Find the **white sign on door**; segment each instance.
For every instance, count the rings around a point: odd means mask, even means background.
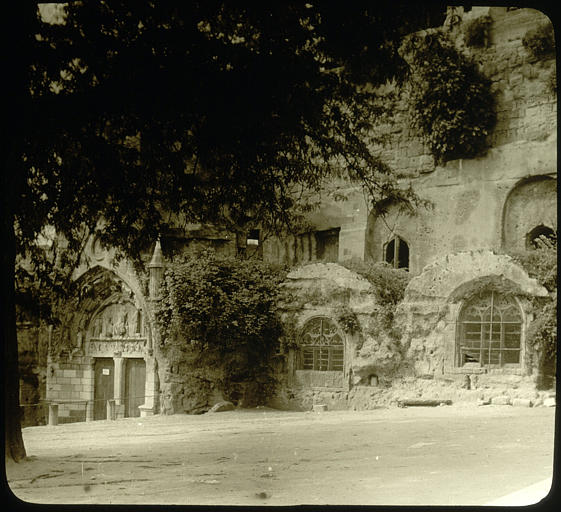
[[[106,368],[103,368],[102,370],[102,374],[105,375],[110,375],[110,369]]]

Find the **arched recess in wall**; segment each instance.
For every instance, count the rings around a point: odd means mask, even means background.
[[[533,241],[537,235],[547,235],[551,238],[553,233],[556,239],[557,226],[557,183],[555,178],[545,175],[527,177],[519,181],[508,194],[503,208],[502,225],[502,248],[508,250],[521,250],[533,248]]]
[[[74,281],[75,293],[68,300],[63,330],[74,339],[70,345],[80,347],[90,339],[108,335],[111,329],[111,335],[130,335],[134,337],[146,337],[148,348],[152,348],[152,337],[145,299],[120,275],[112,269],[108,269],[104,266],[97,265],[80,274]]]
[[[365,244],[365,261],[379,262],[386,261],[396,268],[409,268],[412,255],[410,241],[414,239],[417,227],[409,210],[394,203],[390,203],[384,208],[386,213],[377,215],[373,211],[368,215]]]

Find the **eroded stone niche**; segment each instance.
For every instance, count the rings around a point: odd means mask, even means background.
[[[503,217],[503,243],[506,250],[523,250],[531,248],[531,236],[534,229],[542,226],[556,232],[557,228],[557,184],[556,179],[546,176],[535,176],[521,181],[512,189],[505,203]]]
[[[528,296],[546,296],[548,292],[533,279],[507,255],[495,255],[492,251],[472,251],[448,255],[427,266],[421,274],[411,280],[405,292],[405,296],[396,313],[396,318],[403,330],[401,345],[404,352],[403,374],[418,378],[423,377],[461,382],[467,374],[478,375],[479,384],[508,385],[514,381],[531,385],[532,368],[527,367],[524,360],[525,340],[521,338],[522,355],[518,366],[484,368],[482,364],[476,368],[472,365],[461,366],[457,361],[458,320],[463,307],[478,294],[494,293],[520,308],[523,333],[531,317],[531,308]]]

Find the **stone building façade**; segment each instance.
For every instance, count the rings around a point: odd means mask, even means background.
[[[557,98],[550,85],[556,58],[534,59],[522,45],[524,34],[548,20],[535,9],[473,8],[467,12],[462,8],[451,10],[445,24],[457,46],[476,57],[484,74],[491,79],[497,106],[497,124],[490,136],[491,146],[485,155],[435,165],[433,157],[411,128],[405,103],[398,100],[389,141],[380,152],[398,174],[404,186],[411,185],[419,196],[433,205],[410,216],[391,204],[383,217],[375,217],[360,189],[339,183],[348,200],[340,202],[326,200],[307,220],[314,229],[280,239],[261,240],[258,229],[243,239],[209,226],[195,226],[177,237],[185,251],[205,245],[227,256],[253,249],[266,261],[293,264],[294,268],[283,285],[304,298],[312,291],[324,299],[280,306],[284,317],[294,323],[298,341],[279,365],[281,385],[271,405],[286,408],[308,409],[315,403],[327,404],[329,408],[367,408],[391,403],[401,396],[470,399],[492,392],[535,399],[535,372],[526,349],[525,336],[533,317],[529,297],[548,294],[503,252],[532,247],[536,236],[557,236]],[[145,257],[151,281],[145,284],[126,260],[114,266],[111,253],[90,240],[85,252],[84,265],[73,273],[82,293],[66,323],[67,331],[52,334],[45,376],[45,400],[59,402],[59,421],[74,421],[152,414],[169,409],[165,401],[177,402],[170,380],[181,378],[178,365],[159,356],[158,335],[151,302],[157,299],[156,285],[165,265],[159,248]],[[403,335],[397,340],[371,328],[379,306],[368,282],[336,263],[349,260],[386,261],[395,267],[406,267],[413,276],[397,312]],[[464,44],[462,27],[472,19],[487,15],[492,19],[487,47],[471,49]],[[350,333],[336,318],[342,306],[357,316],[358,329]]]

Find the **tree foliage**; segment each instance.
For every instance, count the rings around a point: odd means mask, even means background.
[[[22,190],[25,198],[17,212],[19,239],[32,238],[47,221],[75,242],[85,226],[92,232],[101,215],[106,221],[100,236],[105,242],[135,254],[141,240],[154,239],[166,220],[164,212],[180,212],[189,221],[217,221],[242,226],[254,219],[272,226],[288,223],[299,205],[306,207],[304,190],[319,191],[325,179],[340,176],[363,183],[374,200],[392,196],[406,200],[407,195],[394,186],[390,169],[370,150],[369,128],[382,107],[373,103],[374,94],[364,84],[379,85],[403,68],[396,50],[399,36],[419,24],[421,9],[405,10],[403,6],[370,9],[366,3],[349,6],[288,3],[247,7],[239,4],[212,1],[163,4],[110,2],[70,2],[63,24],[37,24],[38,35],[31,76],[32,104],[38,115],[24,147],[24,165],[28,178]]]
[[[8,290],[2,310],[5,342],[7,417],[6,439],[9,455],[16,460],[25,456],[18,417],[17,343],[15,327],[14,290],[16,253],[32,258],[35,240],[46,224],[67,240],[69,253],[77,258],[88,233],[96,232],[102,242],[118,248],[133,259],[164,230],[171,213],[188,221],[220,222],[234,228],[258,221],[275,229],[290,223],[293,214],[310,207],[310,199],[328,177],[339,176],[362,183],[374,201],[389,196],[404,200],[411,196],[397,189],[390,170],[372,151],[366,130],[381,108],[372,101],[374,87],[403,68],[396,50],[400,36],[425,25],[430,18],[424,5],[319,2],[315,4],[292,2],[252,5],[216,1],[171,3],[166,2],[105,0],[97,2],[80,1],[64,3],[63,23],[46,23],[31,2],[12,3],[6,17],[15,28],[10,43],[19,52],[10,52],[4,68],[10,87],[6,119],[11,129],[3,136],[2,212],[2,284]]]
[[[214,366],[214,372],[204,372],[208,375],[216,374],[217,369],[220,376],[215,384],[230,400],[243,400],[246,405],[258,400],[265,400],[273,390],[274,380],[271,366],[271,355],[279,348],[279,340],[282,334],[282,328],[276,313],[276,298],[278,285],[287,274],[282,269],[260,262],[252,262],[231,258],[220,258],[210,251],[187,258],[185,263],[171,265],[167,268],[156,312],[160,333],[162,350],[187,349],[196,353],[196,367]],[[240,389],[252,382],[260,383],[260,388],[245,396]]]

